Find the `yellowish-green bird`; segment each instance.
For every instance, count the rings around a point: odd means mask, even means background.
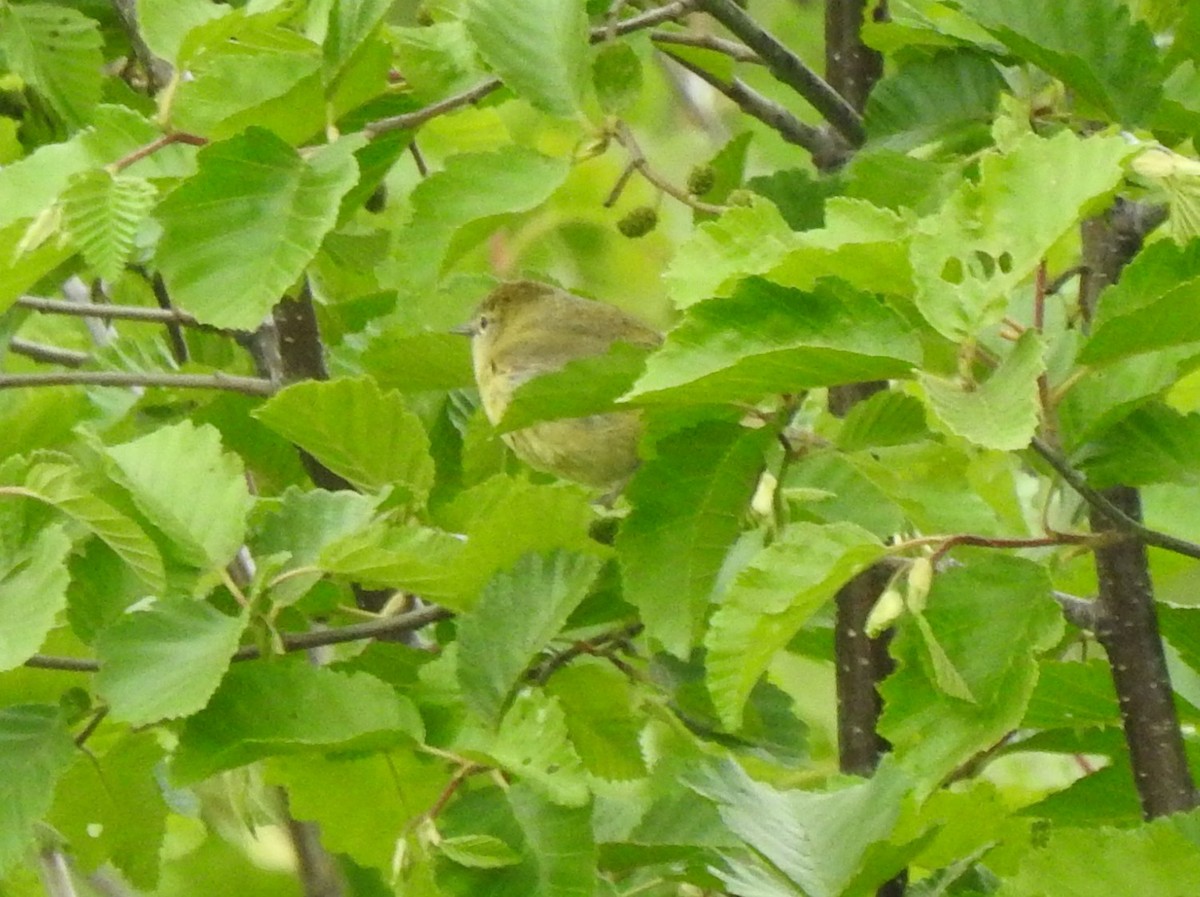
[[[485,414],[494,425],[500,422],[516,388],[529,380],[560,369],[572,360],[606,353],[615,341],[646,348],[656,348],[663,339],[656,330],[613,306],[574,295],[556,287],[532,281],[518,281],[500,285],[482,301],[469,323],[457,331],[471,336],[474,371]],[[620,488],[638,465],[637,447],[642,431],[640,416],[635,410],[540,422],[503,435],[505,441],[522,460],[539,470],[612,492]]]

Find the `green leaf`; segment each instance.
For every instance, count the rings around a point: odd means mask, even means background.
[[[1019,55],[1050,73],[1112,120],[1129,126],[1143,122],[1153,111],[1159,99],[1161,63],[1152,32],[1143,21],[1131,21],[1129,7],[1118,0],[1064,0],[1054,3],[1040,3],[1033,0],[962,0],[961,8]]]
[[[232,617],[219,612],[206,602],[185,598],[160,599],[147,609],[127,613],[98,635],[95,648],[102,667],[95,680],[97,691],[109,702],[114,719],[140,726],[191,714],[203,707],[215,691],[236,650],[247,621],[245,616]]]
[[[425,27],[413,28],[393,28],[390,32],[396,55],[397,64],[417,99],[424,103],[430,103],[467,89],[482,80],[483,73],[477,60],[474,46],[468,37],[465,24],[460,21],[434,23]]]
[[[986,137],[1004,81],[993,61],[974,50],[957,50],[917,59],[902,66],[898,72],[880,81],[871,92],[865,115],[865,123],[872,143],[903,151],[938,140],[945,140],[969,128],[976,128]]]
[[[329,19],[329,29],[323,44],[326,71],[332,74],[340,71],[364,45],[368,38],[385,18],[393,4],[388,0],[334,0]]]
[[[948,696],[974,704],[978,703],[971,691],[970,687],[940,643],[923,613],[915,613],[914,619],[925,645],[930,661],[933,682],[941,692]]]
[[[951,432],[981,447],[1012,452],[1025,448],[1036,431],[1040,416],[1038,377],[1045,372],[1044,343],[1037,331],[1027,330],[985,383],[967,389],[958,381],[922,373],[918,376],[934,413]]]
[[[602,355],[577,359],[566,364],[562,369],[537,376],[517,387],[496,430],[501,433],[519,429],[539,421],[586,417],[593,414],[622,410],[614,407],[614,401],[631,388],[644,368],[649,349],[619,342]]]
[[[542,897],[593,897],[596,889],[597,850],[592,824],[591,807],[566,807],[544,800],[537,791],[518,782],[507,790],[507,800],[524,836],[526,856],[533,862],[536,870],[536,890],[517,892]]]
[[[732,206],[716,219],[700,224],[677,249],[663,276],[677,308],[685,308],[713,296],[728,295],[738,280],[749,275],[764,274],[777,265],[795,245],[796,237],[773,202],[754,196],[749,206]]]
[[[861,866],[868,848],[889,836],[900,817],[901,801],[908,784],[893,763],[884,765],[870,781],[825,793],[794,790],[781,791],[751,778],[741,767],[728,760],[690,777],[689,786],[717,804],[724,822],[750,849],[766,859],[809,897],[840,897]],[[740,860],[731,854],[728,861],[736,868]]]
[[[626,600],[637,607],[648,634],[677,656],[685,656],[697,639],[718,574],[741,529],[741,521],[762,471],[764,446],[771,435],[768,430],[746,430],[735,424],[711,421],[667,437],[656,446],[656,456],[644,462],[625,492],[633,508],[616,539]]]
[[[885,389],[854,405],[844,418],[836,437],[837,447],[844,452],[852,452],[871,447],[897,445],[919,441],[929,435],[925,420],[925,409],[921,402],[913,396]]]
[[[421,721],[415,707],[385,683],[365,673],[341,673],[291,660],[235,664],[205,708],[186,722],[172,768],[173,779],[184,784],[269,756],[320,749],[345,751],[376,750],[424,736]]]
[[[469,341],[456,334],[438,333],[412,333],[403,327],[383,331],[372,340],[363,354],[363,366],[383,388],[398,389],[404,394],[441,390],[464,389],[476,385],[472,371]]]
[[[93,109],[100,99],[104,60],[101,50],[103,42],[98,23],[69,6],[34,3],[15,5],[6,3],[0,6],[0,52],[5,57],[8,68],[26,80],[69,125],[79,127],[88,123]]]
[[[155,771],[165,756],[155,731],[125,733],[112,747],[96,757],[96,747],[90,746],[92,762],[74,764],[63,778],[58,788],[50,822],[68,841],[73,860],[82,871],[89,872],[110,863],[120,870],[130,884],[140,889],[154,889],[158,883],[161,864],[159,853],[166,833],[168,809]]]
[[[1045,568],[1023,558],[963,551],[964,565],[947,569],[935,575],[924,617],[944,656],[935,665],[929,653],[929,642],[918,625],[901,625],[891,647],[899,669],[882,684],[885,705],[879,732],[894,745],[901,766],[915,774],[924,787],[933,788],[949,772],[1018,726],[1038,677],[1037,653],[1056,644],[1064,628],[1060,611],[1050,595],[1050,581]],[[975,704],[947,694],[947,669],[954,669]]]
[[[592,64],[592,78],[598,102],[606,114],[619,115],[628,111],[639,98],[643,84],[642,65],[637,53],[626,43],[614,42],[603,46],[598,52]]]
[[[1073,453],[1073,459],[1087,475],[1089,484],[1099,488],[1120,484],[1140,486],[1156,483],[1175,483],[1193,485],[1200,481],[1200,414],[1183,415],[1160,403],[1151,403],[1138,408],[1112,427],[1105,430]]]
[[[461,538],[443,531],[411,524],[391,527],[380,524],[335,540],[323,548],[316,562],[319,569],[341,574],[363,584],[404,590],[456,610],[465,609],[474,599],[478,589],[468,597],[464,594],[463,577],[466,572],[463,562],[467,547]]]
[[[1050,894],[1078,897],[1142,897],[1149,894],[1190,894],[1200,889],[1200,853],[1194,841],[1176,828],[1178,816],[1123,830],[1095,827],[1052,829],[1040,843],[1021,858],[1018,870],[997,893],[997,897],[1039,897]]]
[[[1041,729],[1061,728],[1075,730],[1085,727],[1115,727],[1122,724],[1111,671],[1106,661],[1092,658],[1086,662],[1042,661],[1039,667],[1039,676],[1021,727]],[[1170,612],[1174,608],[1159,608],[1160,620],[1164,611]]]
[[[459,654],[458,675],[465,703],[491,725],[498,722],[512,690],[531,661],[560,631],[570,615],[586,595],[600,568],[600,560],[594,556],[558,552],[548,555],[525,554],[511,570],[497,573],[484,588],[474,608],[459,618]]]
[[[394,253],[393,277],[397,284],[414,293],[420,293],[433,287],[447,261],[457,234],[468,225],[481,220],[533,209],[549,198],[566,178],[569,168],[567,160],[551,158],[521,147],[507,147],[501,152],[464,154],[450,157],[442,170],[422,180],[409,195],[413,213],[409,224],[398,233]],[[468,236],[479,239],[473,230]]]
[[[902,318],[876,298],[834,281],[822,281],[810,292],[786,288],[754,277],[741,283],[731,298],[706,301],[689,309],[682,322],[668,334],[664,347],[649,358],[646,371],[627,397],[644,402],[716,402],[755,401],[770,393],[788,393],[820,386],[906,376],[921,357],[917,336]]]
[[[28,543],[17,546],[7,545],[0,566],[0,620],[4,621],[0,633],[0,670],[10,670],[20,666],[39,649],[57,621],[58,615],[66,606],[66,593],[69,580],[66,562],[72,544],[59,525],[41,529]]]
[[[158,248],[158,265],[174,300],[205,323],[233,329],[253,330],[296,280],[315,255],[322,239],[336,221],[339,201],[358,179],[353,151],[362,140],[357,135],[323,147],[304,159],[271,132],[252,127],[234,138],[205,147],[199,154],[199,172],[168,196],[158,208],[164,232]]]
[[[1121,279],[1102,293],[1097,306],[1091,336],[1080,351],[1079,362],[1091,365],[1105,364],[1131,356],[1200,341],[1200,278],[1195,274],[1200,260],[1200,242],[1193,242],[1186,247],[1164,240],[1149,244],[1122,272]]]
[[[32,248],[26,245],[26,234],[35,225],[27,220],[19,220],[0,231],[0,310],[6,310],[26,291],[71,257],[73,250],[65,241],[48,240]]]
[[[185,562],[203,569],[219,569],[231,560],[243,543],[247,515],[251,502],[241,458],[222,450],[219,431],[208,425],[197,427],[187,420],[158,429],[133,441],[106,449],[118,469],[118,478],[129,491],[139,510],[172,540],[173,547]]]
[[[257,409],[253,416],[315,457],[318,461],[362,490],[377,490],[389,485],[403,486],[418,504],[424,501],[433,483],[434,465],[429,453],[429,439],[419,418],[409,410],[398,391],[383,392],[370,377],[300,382],[285,388]]]
[[[173,64],[177,64],[180,49],[186,36],[195,28],[230,13],[230,9],[202,0],[137,0],[137,17],[140,34],[147,45],[156,55]]]
[[[441,839],[437,844],[438,849],[449,861],[471,868],[489,869],[517,865],[521,860],[521,855],[498,838],[486,835],[466,835]]]
[[[76,756],[74,743],[57,707],[27,704],[0,708],[0,851],[0,875],[5,875],[34,841],[34,825],[50,810],[57,782]]]
[[[540,795],[560,806],[577,807],[585,805],[589,799],[589,791],[583,764],[570,741],[564,713],[557,700],[541,691],[528,690],[518,694],[502,719],[494,740],[476,746],[485,751],[501,766],[525,782]]]
[[[878,538],[860,527],[846,522],[829,525],[798,523],[788,526],[773,543],[760,551],[737,575],[714,613],[706,639],[709,692],[724,724],[731,729],[739,728],[745,702],[774,657],[843,584],[883,555],[884,547]]]
[[[1077,137],[1066,129],[1048,140],[1032,135],[1020,138],[1006,154],[989,153],[982,158],[979,183],[965,182],[937,212],[919,221],[912,241],[911,262],[917,286],[916,302],[920,311],[939,332],[953,340],[971,338],[1003,318],[1014,289],[1033,273],[1053,244],[1077,227],[1081,218],[1104,203],[1122,182],[1124,161],[1136,148],[1119,136]]]
[[[635,712],[635,697],[626,676],[606,662],[583,659],[555,672],[545,688],[557,700],[564,711],[569,735],[585,766],[592,775],[609,780],[629,780],[644,777],[648,772],[639,738],[643,725],[640,715]]]
[[[120,275],[133,249],[137,231],[148,215],[157,197],[157,189],[146,179],[124,175],[114,175],[105,170],[96,170],[74,178],[71,185],[62,195],[64,221],[71,237],[82,251],[85,259],[100,277],[114,280]]]
[[[467,7],[466,26],[483,59],[512,90],[538,108],[553,115],[569,116],[577,113],[586,86],[588,56],[588,22],[583,5],[575,0],[471,0]]]

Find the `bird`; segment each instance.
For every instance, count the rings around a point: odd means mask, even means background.
[[[562,369],[572,360],[605,354],[616,341],[651,350],[663,342],[660,332],[612,305],[581,297],[557,287],[527,279],[500,284],[482,300],[468,323],[454,330],[471,337],[473,368],[485,415],[494,426],[501,421],[517,387],[537,377]],[[609,492],[619,491],[639,464],[637,449],[642,431],[641,413],[630,410],[539,422],[501,436],[517,456],[535,469]]]

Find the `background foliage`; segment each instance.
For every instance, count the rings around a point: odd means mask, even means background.
[[[1120,541],[1146,544],[1177,714],[1165,730],[1193,753],[1200,703],[1200,632],[1195,599],[1200,533],[1200,262],[1197,257],[1200,6],[1176,0],[895,0],[861,27],[886,66],[863,111],[811,86],[770,35],[818,70],[824,7],[801,2],[627,4],[578,0],[316,0],[0,2],[0,740],[0,894],[116,894],[863,895],[900,887],[918,895],[1184,895],[1200,890],[1200,832],[1195,814],[1156,810],[1132,764],[1097,616],[1095,554]],[[497,280],[534,276],[622,306],[669,331],[648,359],[621,350],[534,383],[514,401],[510,426],[624,404],[644,409],[644,463],[613,510],[581,488],[529,472],[510,456],[478,408],[465,341],[449,333]],[[891,748],[870,778],[839,772],[834,599],[860,573],[880,580],[869,628],[892,631],[878,730]],[[1087,234],[1099,214],[1138,205],[1166,218],[1098,300]],[[1098,489],[1139,486],[1144,525],[1109,514],[1097,536]],[[874,380],[887,386],[833,415],[829,391]],[[1187,775],[1172,810],[1196,803]]]

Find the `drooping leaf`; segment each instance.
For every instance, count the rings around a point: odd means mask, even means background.
[[[0,642],[0,670],[10,670],[19,666],[39,650],[66,605],[66,595],[69,577],[65,563],[72,544],[60,525],[43,528],[27,543],[17,546],[8,546],[0,565]]]
[[[20,704],[0,709],[0,788],[0,874],[6,874],[34,839],[34,825],[50,810],[56,784],[76,756],[74,743],[57,707],[45,705]]]
[[[1011,351],[984,383],[967,390],[958,382],[922,373],[920,379],[932,410],[950,431],[981,447],[1009,451],[1025,448],[1038,427],[1040,403],[1037,378],[1045,371],[1044,342],[1034,330],[1024,333]]]
[[[135,725],[145,725],[194,713],[206,704],[225,673],[247,623],[245,616],[227,616],[207,603],[185,598],[160,599],[147,609],[126,614],[98,635],[95,648],[102,667],[96,678],[96,690],[109,702],[113,718]]]
[[[740,531],[742,514],[754,491],[763,466],[762,454],[768,430],[748,431],[737,425],[712,421],[667,437],[656,446],[656,456],[641,466],[626,492],[633,509],[617,536],[616,547],[619,555],[625,599],[636,606],[649,634],[677,656],[686,655],[698,636],[707,605],[726,554]]]
[[[885,547],[875,536],[854,524],[842,523],[823,526],[798,522],[786,528],[777,540],[757,553],[739,573],[723,597],[706,636],[709,693],[724,723],[733,730],[739,727],[744,705],[757,681],[775,656],[818,609],[835,594],[838,588],[881,556]]]
[[[544,649],[585,596],[600,567],[600,560],[593,556],[557,552],[550,555],[525,554],[511,570],[497,573],[484,588],[475,606],[459,620],[459,652],[458,675],[466,704],[490,724],[498,722],[512,689],[537,652]]]
[[[377,490],[392,484],[406,489],[416,502],[424,501],[433,482],[434,468],[429,452],[429,439],[419,418],[407,408],[402,396],[395,390],[384,393],[370,377],[298,382],[279,392],[253,413],[258,419],[317,458],[321,463],[363,490]]]
[[[579,108],[588,75],[588,22],[583,6],[574,0],[472,0],[467,6],[466,26],[484,60],[514,92],[545,112],[562,116],[573,115]]]
[[[358,179],[353,154],[362,138],[346,137],[304,158],[271,132],[252,127],[234,138],[205,147],[199,155],[200,171],[167,197],[157,210],[164,229],[158,249],[158,265],[175,302],[199,319],[214,326],[253,330],[292,285],[315,255],[323,237],[336,223],[339,201]]]

